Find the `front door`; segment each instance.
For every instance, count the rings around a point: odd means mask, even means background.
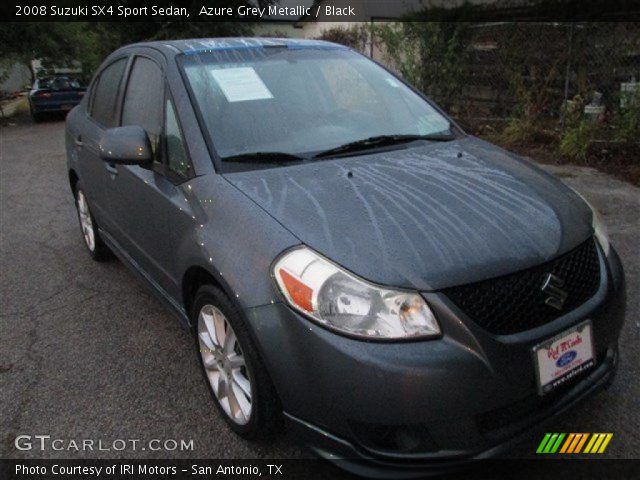
[[[174,245],[171,226],[169,221],[178,201],[184,202],[184,196],[175,183],[169,177],[164,167],[163,139],[165,94],[165,80],[159,63],[151,57],[143,56],[134,56],[124,95],[122,107],[121,125],[138,125],[143,127],[147,133],[154,153],[154,163],[148,166],[123,165],[119,166],[116,178],[117,198],[114,204],[117,227],[117,239],[143,270],[161,287],[172,295],[176,290],[176,280],[174,270]]]

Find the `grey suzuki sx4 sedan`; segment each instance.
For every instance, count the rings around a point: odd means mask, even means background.
[[[625,312],[624,270],[596,211],[577,193],[535,165],[464,132],[435,105],[383,67],[344,46],[311,40],[233,38],[143,43],[127,46],[111,54],[98,70],[81,104],[70,112],[65,129],[69,179],[87,252],[98,262],[114,254],[135,271],[193,333],[197,352],[212,399],[212,407],[241,436],[255,439],[285,427],[323,457],[369,468],[444,468],[504,452],[540,422],[568,408],[612,381],[618,363],[617,342]]]

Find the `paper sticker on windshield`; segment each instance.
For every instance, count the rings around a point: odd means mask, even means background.
[[[252,67],[241,67],[239,68],[215,69],[210,71],[213,77],[222,90],[223,93],[229,102],[237,102],[254,100],[269,99],[274,97]]]

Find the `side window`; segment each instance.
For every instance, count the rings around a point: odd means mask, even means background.
[[[182,135],[172,102],[167,99],[165,113],[166,117],[165,126],[165,133],[167,168],[171,171],[183,178],[187,179],[193,177],[193,170],[186,151]]]
[[[103,126],[108,128],[116,126],[117,96],[119,87],[126,65],[127,59],[123,58],[116,61],[104,69],[101,73],[94,87],[94,90],[91,109],[91,117]]]
[[[122,125],[138,125],[144,128],[148,135],[154,152],[156,151],[162,128],[162,114],[164,94],[164,87],[162,73],[159,66],[153,61],[144,57],[136,57],[133,64],[127,85],[122,113]]]

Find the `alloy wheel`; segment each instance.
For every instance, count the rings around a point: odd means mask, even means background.
[[[199,312],[198,321],[198,338],[202,360],[206,375],[218,402],[229,418],[236,424],[244,425],[249,422],[252,410],[252,386],[247,364],[236,335],[227,318],[219,309],[212,305],[204,305]]]
[[[85,242],[90,251],[93,252],[95,248],[95,233],[87,201],[82,189],[77,192],[77,206],[81,228]]]

